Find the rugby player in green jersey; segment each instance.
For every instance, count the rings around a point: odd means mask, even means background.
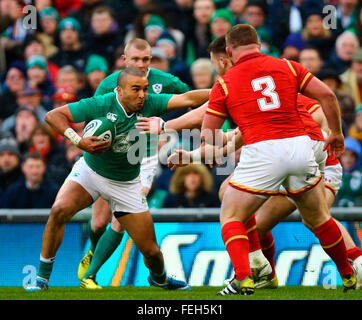
[[[88,224],[88,232],[91,244],[90,248],[82,259],[78,268],[78,278],[81,280],[90,276],[95,276],[97,272],[112,254],[121,242],[124,233],[122,227],[116,219],[112,215],[108,202],[100,198],[92,205],[92,218]],[[159,93],[180,94],[190,91],[190,88],[178,78],[168,73],[155,69],[149,67],[151,60],[151,48],[147,41],[139,38],[135,38],[128,43],[125,48],[123,58],[126,67],[135,67],[143,71],[147,74],[148,84],[148,93],[161,94]],[[146,154],[141,163],[140,176],[141,182],[145,196],[147,197],[152,185],[153,180],[157,170],[158,162],[157,143],[158,145],[158,135],[147,135],[147,145]],[[117,79],[121,71],[117,71],[106,78],[102,81],[95,92],[95,96],[105,94],[114,91],[117,85]],[[107,228],[108,223],[112,220],[111,226]],[[83,289],[89,287],[83,283]]]
[[[44,230],[39,267],[35,286],[29,286],[24,289],[31,291],[48,290],[48,282],[51,274],[56,253],[62,241],[65,225],[76,213],[89,206],[100,197],[107,200],[115,217],[127,232],[143,255],[145,264],[150,272],[148,280],[151,285],[170,290],[186,290],[190,289],[186,282],[168,277],[164,268],[163,256],[157,243],[152,219],[139,177],[141,158],[138,162],[130,161],[128,154],[138,139],[129,139],[135,131],[135,124],[139,116],[156,116],[168,111],[200,106],[209,99],[209,90],[194,90],[180,95],[162,94],[157,95],[147,94],[148,86],[148,81],[145,73],[137,68],[130,67],[125,69],[118,77],[118,83],[116,91],[103,95],[81,100],[53,110],[47,113],[45,120],[58,132],[62,134],[84,151],[84,155],[75,165],[59,191],[52,208]],[[89,121],[106,116],[115,122],[116,130],[116,137],[111,147],[106,141],[100,141],[95,137],[80,138],[70,127],[71,122]],[[87,282],[88,288],[100,288],[92,277],[82,280]]]

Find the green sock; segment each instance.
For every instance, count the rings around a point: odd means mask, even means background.
[[[54,259],[45,259],[41,258],[41,259],[39,262],[39,267],[37,276],[45,279],[49,280],[52,270],[54,262]]]
[[[114,231],[111,227],[107,229],[99,240],[93,255],[89,268],[85,274],[83,278],[87,278],[90,276],[95,276],[98,271],[101,267],[113,253],[120,243],[122,239],[124,233],[122,231],[121,233]]]
[[[99,240],[104,233],[106,229],[105,227],[103,230],[101,230],[96,232],[92,230],[91,225],[91,220],[92,222],[91,218],[88,223],[88,231],[91,243],[91,245],[90,250],[94,253],[96,247]]]

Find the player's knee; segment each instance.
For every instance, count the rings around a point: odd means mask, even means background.
[[[109,218],[108,220],[104,219],[96,219],[92,217],[91,226],[92,230],[95,232],[103,230],[106,228],[109,222]]]
[[[53,221],[56,224],[63,224],[69,221],[74,214],[75,213],[73,208],[72,208],[71,204],[67,203],[64,201],[56,201],[53,205],[50,213],[49,220]]]
[[[144,256],[146,259],[150,259],[155,258],[160,256],[161,252],[161,251],[157,244],[155,243],[151,243],[143,248],[142,252]]]

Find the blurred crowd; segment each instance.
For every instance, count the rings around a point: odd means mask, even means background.
[[[339,101],[347,152],[340,158],[344,172],[342,185],[334,206],[362,206],[362,16],[361,1],[353,0],[170,0],[0,0],[0,208],[50,208],[56,194],[77,159],[82,155],[82,151],[68,142],[44,123],[44,116],[49,110],[93,95],[99,84],[107,75],[124,67],[123,52],[126,42],[136,37],[146,39],[152,47],[151,67],[173,74],[193,89],[211,88],[217,76],[207,53],[207,47],[212,40],[224,34],[236,23],[246,23],[252,25],[257,31],[265,54],[297,61],[333,89]],[[217,194],[219,186],[231,171],[223,170],[223,174],[218,174],[217,168],[210,168],[200,164],[180,168],[173,172],[164,166],[160,165],[149,199],[150,207],[216,207],[220,205]],[[236,126],[228,119],[223,129],[232,129]],[[81,133],[83,125],[75,125],[74,129]],[[35,6],[36,12],[28,9],[27,5]]]

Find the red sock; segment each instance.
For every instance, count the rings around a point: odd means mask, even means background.
[[[325,252],[329,255],[336,265],[339,272],[341,276],[353,273],[352,268],[348,261],[347,252],[340,229],[333,219],[334,218],[330,218],[327,222],[315,228],[314,232],[316,236],[319,240]]]
[[[227,223],[223,226],[221,231],[223,240],[226,248],[230,257],[231,261],[235,271],[235,278],[238,280],[244,280],[245,276],[252,275],[250,268],[248,255],[249,253],[249,244],[244,225],[239,221],[232,221]]]
[[[362,252],[360,248],[356,247],[353,248],[348,250],[347,249],[347,254],[348,258],[352,260],[352,261],[356,260],[359,256],[362,256]]]
[[[252,252],[261,249],[261,247],[257,230],[256,223],[255,215],[253,214],[246,223],[245,226],[246,231],[249,241],[249,252]]]
[[[272,273],[270,277],[272,279],[275,275],[275,260],[274,262],[275,249],[274,240],[271,232],[269,232],[266,236],[262,237],[259,238],[262,251],[265,257],[266,257],[270,264],[272,268]]]

